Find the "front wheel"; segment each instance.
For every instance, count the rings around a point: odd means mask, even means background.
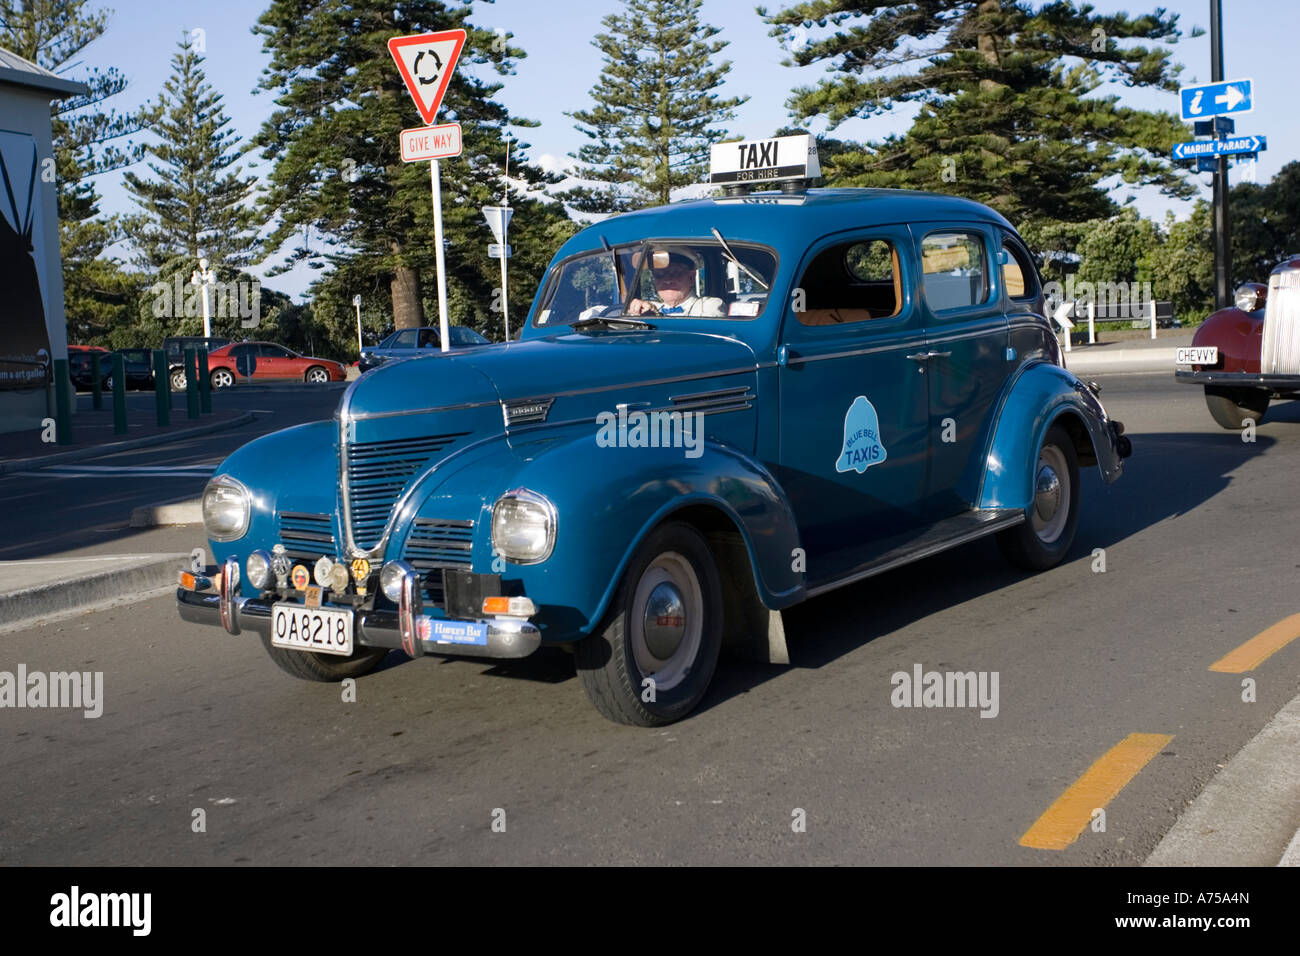
[[[328,383],[330,379],[328,371],[320,366],[313,366],[306,371],[305,378],[305,382],[313,384],[323,384]]]
[[[1032,571],[1042,571],[1057,565],[1065,556],[1074,540],[1077,527],[1079,506],[1077,453],[1069,434],[1061,424],[1055,424],[1049,428],[1040,447],[1035,466],[1031,502],[1026,512],[1026,520],[1015,527],[998,533],[997,540],[1004,557],[1014,565]]]
[[[274,662],[285,672],[300,679],[321,682],[336,682],[349,678],[359,677],[373,670],[388,654],[388,648],[359,647],[352,655],[347,657],[294,650],[273,646],[268,636],[263,636],[262,641],[265,649]]]
[[[701,533],[685,523],[673,522],[655,529],[632,557],[601,629],[579,642],[575,650],[577,672],[584,690],[600,714],[615,722],[644,727],[665,725],[686,716],[700,702],[711,680],[720,650],[723,622],[721,582],[712,554]]]
[[[184,371],[180,369],[175,369],[170,374],[170,386],[173,391],[184,391],[186,388],[186,376]]]
[[[1256,425],[1261,424],[1270,402],[1270,393],[1256,389],[1224,388],[1205,386],[1205,400],[1212,418],[1224,429],[1239,430],[1244,426],[1247,419],[1252,419]]]
[[[220,389],[229,387],[234,384],[234,376],[228,369],[220,368],[211,373],[210,382],[213,389]]]

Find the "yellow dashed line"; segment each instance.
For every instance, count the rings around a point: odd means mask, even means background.
[[[1252,670],[1273,654],[1300,636],[1300,614],[1295,614],[1273,625],[1227,654],[1209,667],[1211,671],[1233,674],[1243,673]]]
[[[1021,846],[1040,849],[1061,850],[1072,844],[1089,824],[1094,810],[1105,807],[1149,761],[1172,741],[1173,735],[1132,733],[1101,757],[1047,809],[1019,840]]]

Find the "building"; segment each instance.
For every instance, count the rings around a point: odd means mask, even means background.
[[[67,358],[67,348],[50,101],[87,92],[84,85],[63,78],[0,47],[0,291],[0,432],[40,427],[41,420],[53,414],[53,393],[49,369],[52,359]]]

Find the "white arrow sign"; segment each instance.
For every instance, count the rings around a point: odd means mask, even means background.
[[[507,228],[514,211],[511,207],[482,207],[483,215],[497,243],[504,243]]]
[[[1236,85],[1229,85],[1223,94],[1215,97],[1215,103],[1226,103],[1228,110],[1234,110],[1245,98],[1244,93]]]

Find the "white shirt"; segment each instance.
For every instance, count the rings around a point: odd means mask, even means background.
[[[726,314],[725,304],[721,298],[713,297],[697,297],[692,295],[685,298],[679,305],[681,312],[673,312],[668,314],[674,315],[679,314],[693,316],[722,316]],[[662,302],[654,303],[661,313],[668,307]]]

